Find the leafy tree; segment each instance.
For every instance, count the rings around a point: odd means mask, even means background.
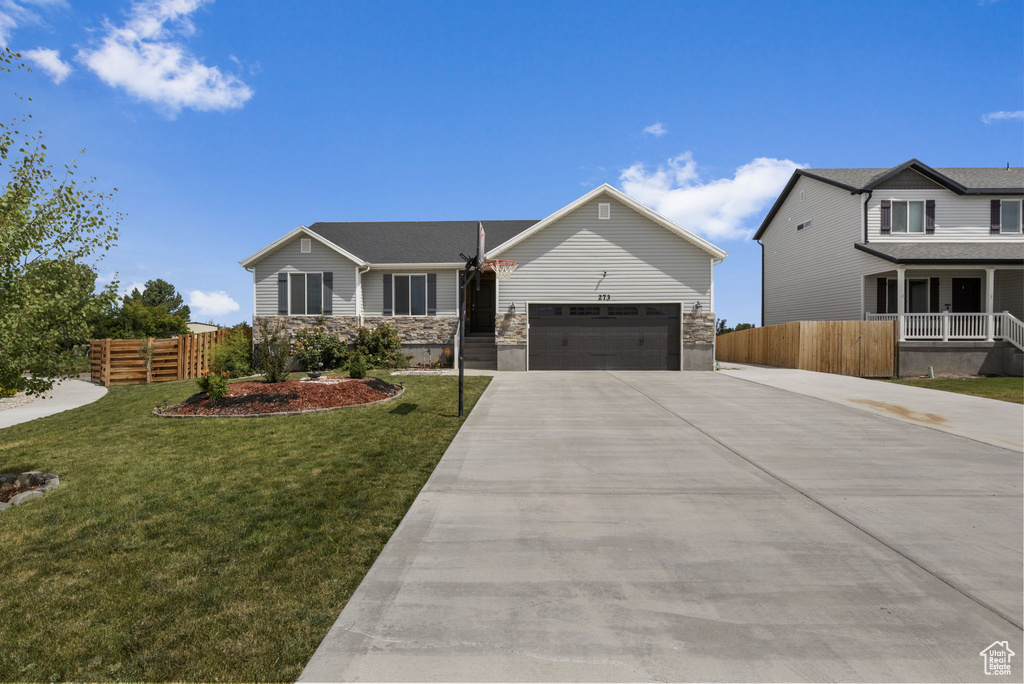
[[[189,306],[183,304],[183,299],[172,284],[161,279],[154,279],[146,282],[144,290],[140,292],[136,289],[124,296],[122,304],[126,305],[130,302],[139,302],[148,307],[155,307],[164,306],[170,315],[181,318],[187,323],[190,319],[191,315]]]
[[[113,195],[94,189],[96,178],[76,182],[77,164],[73,161],[56,174],[47,162],[47,152],[40,133],[21,133],[32,115],[0,124],[0,235],[0,388],[37,394],[50,390],[56,379],[71,374],[74,365],[73,346],[89,339],[89,320],[114,299],[115,283],[95,295],[96,273],[90,261],[97,261],[116,243],[120,213],[109,217],[104,208]],[[4,47],[0,53],[0,72],[7,73],[21,67],[18,54]]]
[[[754,324],[746,323],[741,323],[736,326],[734,330],[739,331],[748,329],[752,329],[756,327]]]
[[[716,336],[724,334],[727,332],[731,332],[733,330],[730,328],[726,328],[727,320],[723,318],[716,320]]]

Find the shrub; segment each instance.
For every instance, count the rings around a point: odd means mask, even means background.
[[[381,367],[394,368],[404,365],[407,361],[406,357],[401,353],[401,342],[395,329],[390,323],[384,322],[372,329],[364,327],[359,328],[355,343],[355,351],[364,356],[367,363],[372,367]]]
[[[201,391],[207,393],[208,397],[211,401],[216,401],[224,397],[227,391],[227,373],[218,373],[207,371],[195,380]]]
[[[294,347],[296,356],[307,371],[318,371],[325,368],[336,368],[344,366],[348,355],[346,343],[336,334],[330,332],[325,326],[323,316],[316,326],[304,328],[297,332]]]
[[[349,377],[355,379],[363,379],[366,375],[366,363],[362,354],[357,351],[351,356],[349,363]]]
[[[227,333],[224,340],[214,346],[212,351],[211,370],[217,373],[227,373],[229,378],[236,378],[252,375],[252,344],[248,326],[244,323],[239,323],[231,328]]]
[[[5,389],[2,387],[0,387],[0,398],[8,398],[14,396],[18,390],[14,389]]]
[[[274,383],[282,382],[287,379],[290,360],[290,346],[285,327],[280,323],[276,323],[272,326],[264,319],[258,322],[257,330],[260,342],[255,345],[255,354],[256,366],[267,382]]]

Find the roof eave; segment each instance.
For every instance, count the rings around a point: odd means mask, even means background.
[[[941,265],[952,265],[1013,264],[1024,263],[1023,259],[1005,258],[969,258],[951,257],[947,258],[899,257],[883,253],[861,243],[854,243],[854,247],[859,250],[892,263],[902,265],[926,265],[930,264]]]
[[[266,256],[297,236],[305,234],[316,240],[360,266],[366,266],[367,262],[345,250],[316,232],[301,224],[296,228],[272,243],[239,262],[244,268],[248,268],[261,260]]]

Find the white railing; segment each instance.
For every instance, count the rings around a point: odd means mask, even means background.
[[[1010,342],[1019,349],[1024,350],[1024,322],[1005,311],[997,319],[997,324],[996,328],[998,336]]]
[[[911,313],[903,314],[902,331],[901,339],[912,340],[985,340],[990,339],[988,332],[989,314],[983,313]],[[991,314],[993,327],[991,339],[1007,339],[1019,347],[1024,343],[1024,324],[1007,312]],[[898,314],[876,314],[870,313],[865,316],[870,321],[898,321]]]

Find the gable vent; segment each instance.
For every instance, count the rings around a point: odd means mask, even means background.
[[[311,238],[301,238],[300,243],[300,253],[311,253]]]
[[[605,220],[610,219],[610,203],[598,203],[598,219]]]

